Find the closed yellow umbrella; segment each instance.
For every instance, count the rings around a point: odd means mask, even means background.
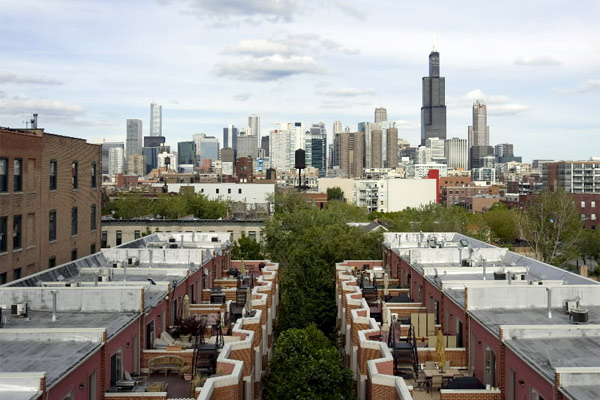
[[[445,338],[443,334],[441,328],[437,333],[436,354],[437,352],[438,358],[438,363],[439,367],[443,370],[446,360],[446,355],[445,353],[446,349],[445,342]]]

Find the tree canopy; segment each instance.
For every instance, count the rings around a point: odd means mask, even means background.
[[[239,259],[248,260],[260,260],[265,258],[262,253],[262,249],[261,244],[242,233],[242,236],[238,240],[234,242],[232,247],[231,254],[232,259],[241,260]]]
[[[344,193],[340,187],[330,187],[332,188],[327,188],[327,198],[328,202],[333,201],[345,201]]]
[[[352,374],[350,370],[344,367],[342,356],[336,348],[332,346],[323,333],[314,325],[308,325],[305,329],[288,329],[280,335],[275,343],[273,357],[270,366],[270,373],[265,382],[264,396],[266,400],[304,399],[309,400],[344,400],[353,398],[352,385]]]

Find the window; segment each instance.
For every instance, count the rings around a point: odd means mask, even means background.
[[[256,232],[254,231],[249,231],[249,239],[253,240],[251,241],[256,241]]]
[[[94,371],[89,375],[88,380],[88,400],[96,400],[97,396],[96,371]]]
[[[115,386],[117,381],[123,379],[123,373],[122,356],[121,349],[111,356],[110,366],[111,370],[110,371],[110,385]]]
[[[57,188],[57,162],[56,160],[52,160],[50,161],[49,182],[49,190],[56,190]]]
[[[8,159],[6,158],[0,158],[0,192],[7,192],[8,190]]]
[[[77,189],[78,187],[78,163],[75,161],[73,161],[72,164],[72,189]]]
[[[96,188],[97,186],[97,172],[96,163],[92,163],[91,166],[91,186],[92,188]]]
[[[78,231],[78,210],[77,206],[72,208],[71,219],[71,235],[77,235]]]
[[[535,388],[530,386],[530,392],[529,399],[532,400],[544,400],[544,399],[538,392]]]
[[[16,249],[20,249],[22,246],[22,216],[20,215],[15,215],[13,218],[13,250]]]
[[[516,400],[516,375],[515,371],[511,368],[509,368],[509,383],[508,396],[508,400]]]
[[[57,257],[53,256],[49,258],[48,267],[49,268],[54,268],[56,265],[56,258]]]
[[[77,259],[77,249],[72,249],[71,254],[71,261],[73,261]]]
[[[581,201],[581,208],[585,208],[585,201]]]
[[[591,207],[594,208],[596,207],[596,205],[595,201],[591,201]]]
[[[3,284],[7,283],[7,274],[6,272],[1,274],[0,275],[0,285],[4,285]]]
[[[590,215],[590,219],[594,221],[596,220],[596,215],[597,214],[593,213]]]
[[[53,241],[56,240],[56,210],[51,210],[49,213],[49,241]]]
[[[107,231],[102,231],[101,234],[101,246],[102,248],[106,248],[107,246]]]
[[[14,178],[14,191],[17,192],[21,192],[22,190],[22,163],[23,165],[22,159],[19,159],[15,158],[14,161],[14,172],[13,170]]]
[[[240,188],[238,188],[238,194],[241,194],[242,193],[242,189]]]
[[[231,188],[228,188],[228,194],[231,194]]]
[[[121,245],[122,241],[122,231],[118,230],[116,232],[116,244],[117,246]]]
[[[92,243],[90,246],[90,254],[92,254],[96,253],[96,243]]]
[[[97,219],[96,214],[96,204],[92,204],[90,208],[90,228],[92,231],[96,230]]]
[[[7,250],[7,221],[8,217],[0,217],[0,253],[8,251]]]
[[[138,239],[141,237],[141,233],[140,230],[135,230],[134,233],[134,239]]]
[[[583,213],[579,215],[581,216],[580,217],[582,221],[586,219],[585,216],[585,214]]]
[[[216,194],[219,194],[219,190],[218,187],[216,190]]]
[[[497,386],[495,383],[496,361],[495,354],[490,347],[486,345],[485,347],[484,360],[484,384],[488,384],[493,387]]]
[[[20,268],[15,268],[13,271],[13,280],[17,280],[21,278],[21,273],[22,269]]]

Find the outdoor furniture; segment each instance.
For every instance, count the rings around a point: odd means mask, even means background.
[[[432,370],[436,369],[436,366],[434,361],[426,361],[425,364],[425,370]]]
[[[461,372],[456,368],[448,368],[443,370],[439,369],[427,369],[422,370],[427,380],[427,386],[430,390],[433,385],[433,379],[437,382],[439,381],[439,387],[443,387],[445,382],[449,382],[457,376],[461,376]]]
[[[168,332],[164,331],[163,331],[160,338],[163,342],[167,344],[167,346],[180,346],[184,348],[190,348],[194,345],[190,342],[184,342],[179,340],[175,340]]]
[[[440,389],[442,386],[443,380],[441,375],[435,375],[431,377],[431,378],[428,382],[428,392],[431,392],[432,389]]]
[[[179,373],[181,369],[185,364],[185,360],[181,357],[173,355],[167,355],[155,357],[149,360],[148,366],[150,373],[155,371],[162,372],[164,371],[166,377],[169,372],[175,372]]]
[[[477,378],[465,376],[454,377],[446,387],[446,389],[485,389],[485,385],[482,384]]]

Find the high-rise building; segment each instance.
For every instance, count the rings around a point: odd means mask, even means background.
[[[186,141],[182,142],[178,142],[178,165],[185,164],[194,164],[196,159],[196,143],[193,141]]]
[[[144,156],[141,154],[132,154],[127,157],[127,174],[134,175],[143,176],[146,174]]]
[[[496,157],[513,156],[514,154],[514,148],[513,144],[507,143],[502,143],[504,144],[499,144],[494,147],[494,154]]]
[[[123,142],[102,142],[102,174],[105,175],[110,174],[109,169],[110,162],[109,159],[109,153],[111,148],[116,147],[120,147],[122,151],[121,152],[121,158],[125,157],[124,156],[124,151],[125,147]],[[123,163],[121,161],[121,166]]]
[[[383,122],[387,121],[387,112],[386,108],[380,107],[379,107],[375,109],[375,115],[374,122],[376,123]]]
[[[142,120],[138,119],[127,119],[126,148],[126,155],[128,156],[134,154],[141,154],[141,150],[143,146],[143,139]]]
[[[551,191],[555,191],[559,189],[563,190],[568,193],[600,193],[600,158],[595,158],[588,161],[570,161],[548,162],[542,164],[543,187]]]
[[[340,168],[345,171],[348,177],[361,177],[364,166],[364,150],[365,136],[363,132],[352,132],[354,133],[345,132],[340,134]]]
[[[343,132],[343,127],[341,121],[337,120],[333,123],[332,133],[334,134]]]
[[[125,163],[124,155],[124,151],[123,147],[115,147],[110,147],[109,152],[108,159],[106,167],[107,167],[107,173],[112,179],[116,175],[124,172],[124,161]],[[103,167],[104,170],[104,164]]]
[[[271,167],[280,171],[289,171],[293,165],[293,158],[290,158],[290,138],[289,131],[285,130],[277,129],[270,132],[270,155]]]
[[[384,164],[386,168],[396,168],[398,165],[398,129],[394,127],[387,129],[386,142],[386,159]]]
[[[150,103],[150,132],[149,136],[162,136],[162,106],[155,103]]]
[[[100,251],[101,175],[102,145],[89,144],[83,139],[46,133],[43,129],[18,129],[0,128],[0,285]]]
[[[254,114],[253,114],[248,117],[248,123],[246,131],[246,134],[255,136],[256,141],[255,145],[257,149],[260,145],[261,132],[260,131],[260,117]]]
[[[258,157],[258,149],[256,136],[250,134],[242,133],[238,135],[237,142],[237,150],[235,153],[237,158],[244,157],[250,157],[255,161]]]
[[[260,148],[264,151],[263,152],[264,157],[269,157],[269,136],[263,136],[261,139],[261,144]]]
[[[431,148],[431,161],[439,163],[446,163],[445,150],[445,142],[436,137],[426,139],[426,147]]]
[[[205,134],[194,134],[193,139],[196,145],[196,155],[199,163],[201,163],[205,160],[209,159],[214,162],[218,159],[219,155],[219,142],[217,138],[213,136],[208,136]]]
[[[306,136],[306,142],[305,146],[306,152],[306,165],[319,169],[318,176],[323,178],[326,174],[327,160],[327,134],[324,122],[320,122],[320,123],[312,125]]]
[[[431,150],[431,148],[426,146],[419,146],[416,148],[415,155],[415,164],[428,164],[432,163]]]
[[[154,169],[158,168],[158,147],[145,147],[142,149],[142,153],[144,160],[144,175],[148,174]]]
[[[144,136],[143,145],[144,143],[143,147],[155,147],[157,148],[165,144],[165,137],[163,136]]]
[[[487,124],[487,108],[485,104],[482,100],[477,100],[473,105],[473,125],[468,127],[469,164],[470,169],[482,167],[480,159],[489,155],[493,155],[493,149],[489,144],[489,127]]]
[[[370,150],[371,154],[370,159],[370,165],[367,166],[367,168],[383,168],[382,149],[382,138],[383,134],[381,129],[374,129],[370,131],[371,137]]]
[[[227,127],[223,128],[223,147],[226,148],[231,148],[235,151],[237,151],[237,147],[238,127],[237,129],[234,125],[230,125]]]
[[[460,138],[454,137],[445,141],[445,145],[444,152],[447,162],[448,167],[455,168],[468,169],[468,146],[467,139]]]
[[[425,145],[426,139],[433,137],[437,137],[442,140],[446,140],[446,117],[445,94],[445,78],[440,76],[440,57],[438,52],[432,51],[429,56],[429,76],[422,79],[422,97],[423,105],[421,109],[421,145]]]

